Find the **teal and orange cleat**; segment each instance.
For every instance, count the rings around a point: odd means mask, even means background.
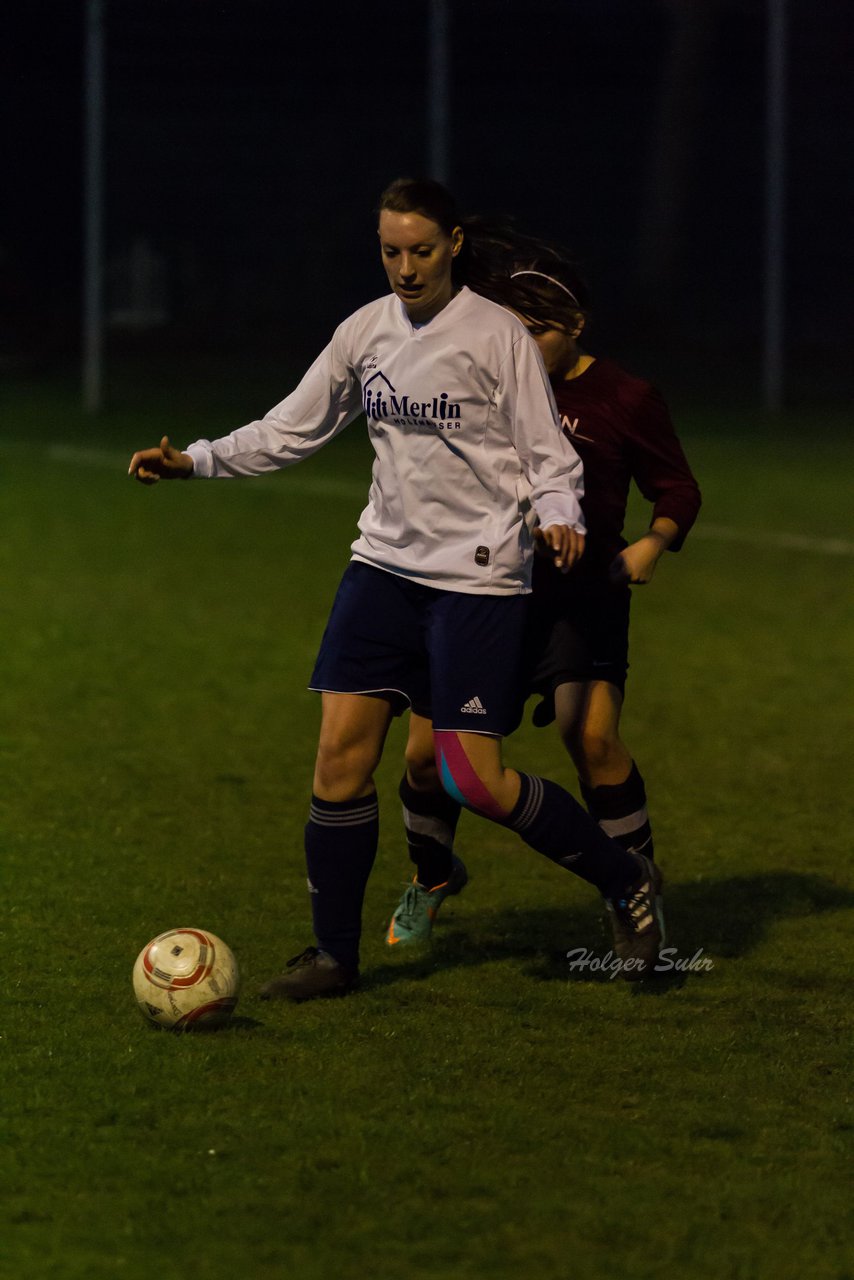
[[[391,920],[386,933],[386,944],[391,947],[422,944],[429,941],[434,921],[439,908],[446,897],[458,894],[468,882],[468,874],[462,861],[455,856],[451,875],[448,880],[430,890],[426,889],[414,878],[412,884],[407,887]]]

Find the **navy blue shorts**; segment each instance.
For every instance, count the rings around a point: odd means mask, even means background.
[[[326,628],[309,688],[316,691],[370,694],[388,697],[399,714],[409,706],[417,713],[432,720],[435,729],[505,736],[519,726],[524,700],[522,670],[525,629],[529,595],[496,596],[455,592],[426,586],[359,561],[352,561],[343,575]]]

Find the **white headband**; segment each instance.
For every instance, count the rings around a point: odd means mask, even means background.
[[[575,296],[564,284],[550,276],[542,272],[533,270],[522,270],[511,274],[511,279],[524,275],[533,275],[545,279],[563,291],[577,307],[581,305]]]

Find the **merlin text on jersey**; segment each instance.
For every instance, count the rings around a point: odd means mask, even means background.
[[[459,402],[451,401],[445,391],[425,399],[414,399],[405,393],[399,394],[381,371],[375,374],[363,388],[363,404],[365,413],[369,421],[389,420],[398,422],[402,420],[415,421],[420,424],[453,427],[460,426],[461,406]]]

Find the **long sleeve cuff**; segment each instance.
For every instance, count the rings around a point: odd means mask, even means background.
[[[193,468],[192,477],[199,478],[213,478],[213,456],[210,442],[206,440],[200,440],[188,446],[184,451],[193,459]]]

